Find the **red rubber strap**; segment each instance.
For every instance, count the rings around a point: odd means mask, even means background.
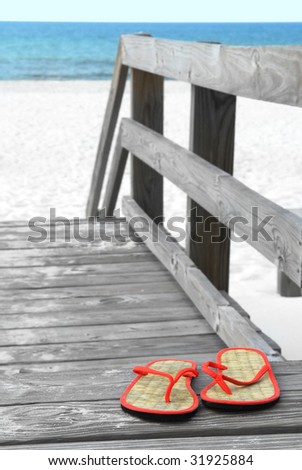
[[[150,368],[146,366],[137,366],[133,368],[133,372],[137,373],[139,375],[146,375],[150,374],[162,376],[167,378],[170,382],[166,390],[165,399],[166,403],[170,403],[170,397],[172,390],[174,386],[179,380],[182,376],[189,377],[196,377],[200,374],[196,369],[190,368],[185,368],[181,370],[177,373],[175,377],[170,374],[166,372],[160,371]]]
[[[259,381],[263,376],[270,368],[266,363],[257,373],[252,380],[248,381],[241,381],[228,376],[222,373],[222,370],[226,370],[228,366],[210,361],[208,361],[202,365],[202,371],[207,374],[211,376],[222,389],[224,391],[228,394],[232,394],[231,390],[225,382],[226,381],[241,386],[245,386],[253,384]],[[216,372],[210,369],[210,367],[218,370]]]

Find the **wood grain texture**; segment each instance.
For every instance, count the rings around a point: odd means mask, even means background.
[[[0,365],[60,362],[105,360],[110,359],[114,364],[114,359],[137,357],[141,356],[143,350],[143,355],[147,356],[162,357],[172,357],[182,351],[182,355],[189,355],[197,352],[212,354],[226,345],[214,334],[193,335],[179,336],[171,336],[167,330],[167,337],[159,337],[132,339],[119,339],[98,341],[85,341],[73,343],[68,343],[9,346],[0,349]]]
[[[162,307],[171,308],[172,310],[176,303],[179,308],[191,307],[192,303],[181,289],[177,288],[177,291],[173,290],[173,295],[168,291],[156,290],[152,288],[146,291],[146,286],[142,289],[138,283],[136,292],[123,292],[123,288],[114,291],[100,292],[96,291],[94,297],[92,294],[87,296],[71,296],[64,298],[49,297],[39,299],[35,299],[35,301],[23,299],[15,299],[13,303],[8,299],[2,301],[0,305],[0,313],[9,315],[14,314],[34,314],[45,315],[43,314],[75,313],[88,310],[92,312],[101,310],[103,312],[115,310],[117,312],[127,309],[136,310],[149,310],[155,307],[156,299],[158,299]]]
[[[144,126],[129,119],[122,119],[122,145],[175,184],[200,205],[213,215],[221,222],[235,230],[237,236],[244,237],[246,241],[269,260],[274,263],[279,263],[282,269],[297,285],[301,285],[302,233],[302,222],[300,217],[270,201],[249,188],[224,171],[218,168],[196,155]],[[266,230],[261,232],[261,228]]]
[[[301,297],[302,295],[302,291],[301,287],[294,283],[282,270],[278,269],[277,274],[277,293],[284,297]]]
[[[196,437],[211,437],[219,441],[219,436],[232,435],[258,435],[294,433],[302,433],[302,394],[288,392],[282,401],[271,407],[256,413],[237,412],[235,420],[233,413],[222,412],[218,413],[205,407],[199,410],[191,419],[182,421],[180,426],[170,422],[160,422],[153,420],[152,424],[122,411],[118,400],[111,400],[83,402],[73,401],[68,403],[42,404],[0,407],[0,418],[3,425],[0,431],[0,444],[59,442],[73,440],[88,440],[151,439],[165,438],[168,434],[169,438]]]
[[[18,314],[1,314],[0,322],[2,330],[13,330],[25,328],[38,328],[61,327],[71,326],[106,325],[137,323],[144,320],[147,323],[161,321],[171,321],[200,319],[199,312],[192,306],[188,306],[184,305],[175,307],[175,302],[171,302],[169,306],[161,303],[161,308],[159,309],[154,306],[148,308],[144,307],[144,317],[140,308],[132,308],[131,303],[128,308],[118,307],[107,309],[102,308],[100,304],[87,307],[77,307],[77,303],[75,302],[69,307],[72,311],[63,310],[63,305],[60,312],[53,312],[49,306],[48,312],[30,313],[23,313],[22,311]]]
[[[142,209],[138,205],[134,200],[128,197],[123,197],[123,211],[130,223],[136,218],[136,222],[139,218],[145,238],[145,243],[171,273],[200,312],[224,342],[230,347],[253,347],[263,350],[270,357],[278,356],[278,353],[272,349],[268,343],[264,340],[244,317],[229,304],[227,300],[220,293],[210,282],[206,276],[201,272],[184,252],[177,242],[173,241],[165,229],[161,226],[157,227]]]
[[[9,329],[0,330],[0,346],[28,345],[70,343],[74,343],[88,341],[108,341],[118,339],[134,339],[159,337],[174,336],[179,336],[205,334],[210,334],[214,332],[207,322],[199,318],[190,320],[176,320],[151,322],[123,323],[122,328],[119,323],[107,325],[100,325],[94,324],[92,328],[90,325],[54,327],[48,327]]]
[[[140,270],[131,272],[128,269],[122,270],[118,273],[108,273],[103,276],[100,273],[90,274],[84,270],[80,273],[68,276],[63,276],[57,275],[52,276],[51,274],[39,278],[39,274],[34,272],[28,272],[26,277],[18,278],[11,277],[6,280],[0,280],[0,298],[5,290],[7,297],[16,290],[29,290],[32,292],[35,290],[43,290],[43,292],[52,288],[58,289],[63,288],[87,288],[93,291],[93,287],[103,286],[110,286],[126,284],[136,284],[139,276],[140,278],[140,284],[147,283],[171,282],[171,276],[165,271],[145,272]],[[22,297],[21,291],[19,296]]]
[[[259,413],[230,415],[200,408],[194,417],[177,424],[141,420],[127,414],[120,408],[119,397],[133,377],[132,368],[138,364],[144,365],[155,358],[172,357],[179,359],[189,358],[199,365],[206,360],[215,360],[216,352],[226,346],[201,316],[188,297],[145,245],[129,242],[101,242],[62,246],[62,238],[51,245],[46,243],[42,249],[27,249],[23,240],[26,227],[15,225],[18,233],[6,232],[8,249],[1,252],[0,288],[0,448],[67,448],[88,448],[94,440],[96,446],[108,448],[114,440],[113,448],[140,448],[155,447],[179,448],[181,440],[189,449],[190,443],[205,442],[209,448],[211,442],[232,446],[257,448],[258,443],[276,448],[288,444],[285,435],[293,435],[292,448],[298,448],[298,439],[302,426],[301,407],[302,397],[301,384],[302,370],[301,362],[274,362],[273,367],[282,391],[282,400],[272,408]],[[180,279],[186,279],[196,292],[200,292],[200,278],[194,276],[191,260],[187,266],[183,261],[184,252],[181,248],[178,256],[171,256],[171,264]],[[219,292],[205,279],[204,292],[197,299],[213,310],[213,299],[218,300],[222,309],[232,307],[229,298]],[[210,380],[203,373],[193,383],[194,392],[198,393]],[[247,313],[240,317],[250,323]],[[171,242],[166,256],[174,255],[170,247]],[[100,285],[92,285],[97,278]]]
[[[131,76],[131,98],[132,108],[131,113],[134,120],[143,124],[161,134],[163,133],[163,122],[164,104],[163,95],[164,83],[163,78],[157,75],[147,73],[136,69],[132,69]],[[144,210],[153,218],[159,217],[158,222],[162,220],[163,212],[163,177],[154,169],[137,158],[134,152],[132,158],[132,168],[131,177],[132,193],[133,197]]]
[[[5,301],[16,302],[21,300],[26,301],[58,299],[79,298],[99,297],[111,295],[125,296],[131,299],[133,296],[141,294],[152,294],[169,293],[170,295],[179,291],[179,286],[172,280],[153,281],[145,276],[139,278],[135,276],[127,280],[126,276],[122,279],[114,278],[115,284],[109,283],[101,285],[75,286],[57,286],[49,288],[39,288],[33,289],[29,287],[22,289],[4,289],[0,290],[0,298],[1,302]]]
[[[107,253],[96,247],[89,249],[83,253],[78,250],[52,249],[47,249],[34,251],[30,250],[9,250],[1,253],[1,268],[43,267],[50,266],[75,266],[101,264],[112,264],[117,265],[120,263],[142,263],[152,261],[155,259],[153,255],[145,249],[141,249],[142,245],[138,245],[132,249],[121,246],[121,251],[117,246],[117,253],[109,249]],[[22,251],[22,256],[20,256],[20,251]]]
[[[102,207],[105,211],[106,216],[113,216],[113,214],[118,196],[124,172],[127,160],[128,155],[128,151],[121,146],[121,136],[119,131],[113,156],[112,160],[112,164],[108,178],[107,186],[106,187]]]
[[[231,95],[192,85],[191,96],[190,142],[189,147],[191,151],[230,174],[233,174],[236,97]],[[187,215],[189,221],[187,227],[187,254],[209,279],[217,289],[228,291],[229,279],[230,241],[228,228],[223,225],[205,209],[189,198],[187,204]],[[213,243],[212,237],[220,238],[220,243]],[[201,219],[203,223],[198,223]]]
[[[119,43],[110,91],[104,118],[102,131],[97,152],[96,160],[93,172],[86,212],[87,217],[97,215],[98,205],[103,183],[110,150],[122,99],[126,82],[128,71],[128,67],[122,63],[121,50],[121,44]]]
[[[75,360],[39,362],[21,363],[15,363],[0,365],[0,377],[11,377],[18,374],[29,374],[33,376],[38,373],[52,373],[61,372],[67,375],[71,373],[76,373],[80,375],[84,372],[93,371],[97,368],[107,367],[116,369],[123,365],[127,365],[130,372],[136,364],[146,364],[152,361],[155,357],[152,353],[144,355],[144,350],[139,353],[135,352],[126,357],[115,357],[99,359],[97,358],[85,361],[78,359]],[[208,353],[204,351],[198,352],[187,352],[187,349],[182,350],[181,347],[177,351],[173,353],[173,358],[182,360],[189,357],[189,358],[197,363],[207,362],[209,355],[215,357],[215,353],[213,352]],[[166,352],[165,355],[160,357],[172,357]]]
[[[52,403],[76,401],[86,402],[92,400],[103,400],[114,399],[118,400],[121,395],[129,383],[135,376],[132,370],[132,363],[130,361],[117,366],[96,365],[92,362],[90,368],[81,372],[81,374],[77,371],[54,371],[50,373],[48,371],[31,373],[24,371],[12,374],[8,374],[1,376],[0,387],[0,406],[8,406],[21,404],[44,403]],[[279,364],[274,364],[274,369],[280,388],[284,393],[297,391],[301,390],[301,385],[302,373],[300,364],[299,373],[290,374],[291,368],[289,363],[289,375],[286,375],[286,371],[287,365],[284,364],[282,369]],[[201,373],[198,378],[194,378],[192,385],[193,390],[198,394],[209,382],[209,377]],[[133,366],[139,364],[144,365],[137,361]]]
[[[275,450],[302,449],[302,433],[288,433],[286,434],[273,434],[261,435],[257,434],[249,435],[245,435],[219,436],[219,439],[214,439],[206,436],[198,437],[188,437],[184,436],[180,438],[169,437],[157,439],[136,439],[105,441],[64,442],[50,444],[46,443],[42,444],[35,444],[4,446],[1,448],[11,450],[25,449],[40,450],[66,450],[70,449],[93,450],[114,450],[139,449],[144,450],[148,449],[169,450],[179,449],[190,450],[194,449],[205,450],[222,450],[226,449],[241,450]]]
[[[125,65],[178,80],[184,81],[203,87],[238,96],[302,107],[302,46],[236,46],[191,42],[174,41],[161,39],[137,37],[132,35],[123,35],[122,40],[122,61]]]

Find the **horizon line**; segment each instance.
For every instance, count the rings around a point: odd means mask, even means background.
[[[232,24],[236,23],[241,24],[252,24],[250,23],[259,24],[286,24],[291,23],[295,24],[302,23],[302,20],[275,21],[269,20],[259,20],[243,21],[239,20],[227,21],[218,20],[214,21],[210,20],[204,21],[124,21],[102,20],[85,20],[83,21],[75,20],[21,20],[0,20],[0,23],[80,23],[93,23],[98,24],[103,23],[108,24],[112,23],[113,24],[206,24],[210,23],[215,24]]]

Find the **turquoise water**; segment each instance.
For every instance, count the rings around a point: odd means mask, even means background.
[[[0,80],[18,80],[53,79],[58,80],[107,79],[111,77],[115,57],[118,38],[122,34],[138,32],[147,32],[157,37],[193,41],[215,41],[227,44],[242,45],[277,45],[302,44],[302,23],[140,23],[19,23],[15,22],[9,23],[0,22]]]

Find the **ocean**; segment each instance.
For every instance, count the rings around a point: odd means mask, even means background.
[[[213,41],[236,45],[279,45],[302,44],[302,23],[44,23],[0,22],[0,80],[87,80],[110,79],[113,68],[118,40],[121,34],[140,32],[147,32],[156,37],[193,41]]]

